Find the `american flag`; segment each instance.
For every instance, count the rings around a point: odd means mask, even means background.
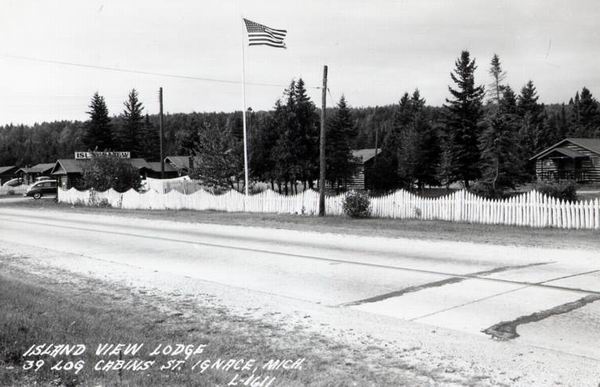
[[[288,31],[279,29],[274,29],[258,23],[249,20],[244,18],[244,20],[248,34],[249,40],[249,46],[260,45],[264,45],[281,48],[286,48],[284,41],[283,41]]]

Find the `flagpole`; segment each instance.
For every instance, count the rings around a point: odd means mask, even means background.
[[[242,20],[242,80],[243,107],[242,111],[243,133],[244,157],[244,166],[245,188],[245,195],[248,196],[248,188],[249,184],[248,171],[248,160],[247,139],[246,116],[246,98],[245,75],[245,57],[244,22],[243,17]]]

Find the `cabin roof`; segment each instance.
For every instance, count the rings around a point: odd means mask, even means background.
[[[377,150],[374,148],[364,148],[366,149],[362,149],[352,150],[352,156],[358,160],[358,162],[362,164],[375,157],[376,154],[380,154],[381,152],[381,148],[377,148]]]
[[[0,174],[10,173],[16,171],[17,169],[17,167],[15,166],[0,166]]]
[[[600,139],[590,138],[566,138],[547,148],[530,158],[530,160],[534,160],[545,156],[560,147],[562,149],[568,149],[560,146],[568,142],[600,155]],[[585,155],[583,155],[579,152],[576,153],[585,157]]]

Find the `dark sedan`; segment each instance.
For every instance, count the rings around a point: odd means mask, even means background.
[[[56,181],[43,180],[38,182],[37,182],[30,186],[24,195],[26,196],[30,196],[37,200],[38,199],[45,195],[56,195],[57,193],[58,186]]]

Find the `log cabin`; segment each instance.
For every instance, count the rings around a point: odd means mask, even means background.
[[[538,181],[562,181],[571,180],[580,183],[600,183],[600,139],[590,138],[567,138],[559,142],[531,157],[530,161],[535,161],[536,177]]]

